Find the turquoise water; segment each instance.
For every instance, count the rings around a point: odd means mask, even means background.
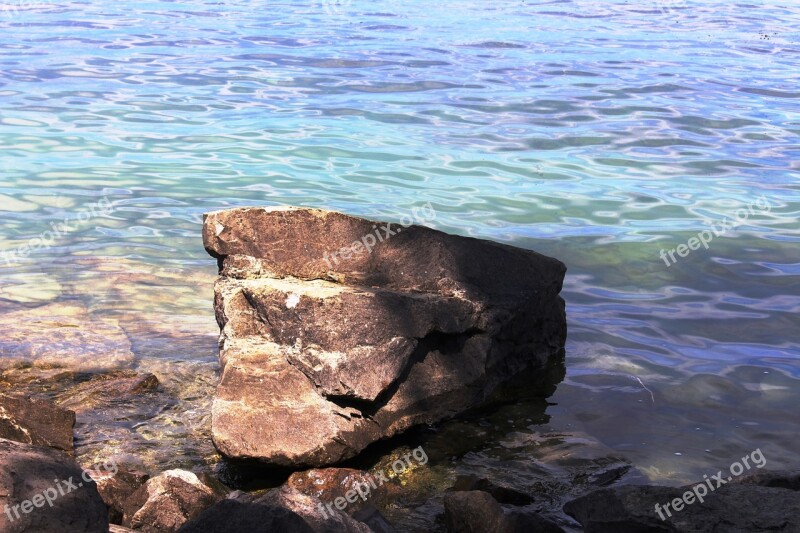
[[[503,241],[558,257],[570,267],[563,294],[568,304],[567,378],[557,388],[547,425],[525,429],[583,432],[627,457],[653,481],[679,483],[722,468],[760,446],[771,467],[796,466],[800,461],[796,438],[800,425],[800,223],[800,6],[788,2],[456,1],[131,2],[13,1],[0,6],[0,312],[78,301],[97,320],[115,320],[132,340],[136,368],[157,373],[171,399],[165,408],[127,412],[112,423],[101,413],[79,417],[79,454],[106,454],[110,445],[162,467],[200,458],[214,462],[207,440],[207,397],[213,389],[216,351],[210,289],[216,267],[200,243],[201,213],[230,206],[287,204],[321,207],[394,221],[429,201],[438,215],[431,225],[445,231]],[[742,225],[669,265],[659,256],[759,200],[770,209],[753,208]],[[43,238],[28,253],[19,249],[34,238]],[[6,357],[19,346],[0,343]],[[109,210],[90,207],[107,198]]]

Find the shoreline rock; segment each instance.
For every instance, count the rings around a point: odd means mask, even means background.
[[[223,370],[213,407],[211,432],[217,449],[229,459],[255,459],[274,466],[327,466],[354,457],[372,443],[400,433],[416,425],[435,423],[482,404],[497,387],[527,368],[542,367],[563,351],[566,333],[565,305],[559,294],[566,269],[562,263],[534,252],[488,241],[450,235],[420,226],[405,227],[314,209],[292,208],[241,208],[206,214],[203,233],[206,250],[219,261],[220,277],[215,286],[215,310],[221,330],[220,360]]]
[[[167,471],[145,481],[143,485],[134,491],[127,497],[122,505],[123,516],[122,526],[146,533],[172,533],[207,509],[225,498],[228,494],[217,484],[210,485],[191,472],[176,469]]]
[[[0,531],[7,533],[67,531],[77,533],[107,533],[109,529],[108,510],[101,498],[94,482],[83,477],[83,472],[74,460],[61,451],[0,439]],[[51,500],[44,500],[48,494]]]
[[[0,438],[16,441],[21,443],[53,448],[69,453],[73,453],[74,439],[73,431],[76,423],[76,416],[75,412],[61,408],[50,402],[42,400],[31,400],[24,398],[0,394]]]

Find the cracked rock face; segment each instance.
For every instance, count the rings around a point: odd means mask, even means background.
[[[530,251],[482,240],[449,235],[424,227],[382,223],[322,210],[286,208],[240,208],[206,214],[203,239],[208,252],[219,260],[220,276],[215,287],[215,310],[221,330],[220,358],[223,371],[213,408],[213,439],[219,451],[229,458],[254,459],[278,466],[326,466],[353,457],[368,445],[419,424],[433,423],[483,403],[496,386],[529,367],[543,366],[563,350],[566,333],[564,304],[559,295],[566,267],[559,261]]]

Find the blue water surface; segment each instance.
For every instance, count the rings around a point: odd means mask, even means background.
[[[142,368],[159,368],[169,386],[186,391],[174,410],[192,412],[197,425],[208,424],[192,384],[205,371],[203,395],[212,391],[215,349],[213,334],[210,284],[216,269],[199,240],[203,212],[234,206],[287,204],[320,207],[394,221],[429,201],[438,216],[429,224],[441,230],[506,242],[560,258],[570,268],[563,292],[568,305],[567,377],[554,396],[548,429],[586,433],[627,457],[653,480],[681,483],[721,468],[759,447],[773,468],[799,464],[800,396],[800,4],[780,1],[692,1],[348,0],[141,2],[10,0],[0,6],[0,309],[9,312],[67,301],[82,301],[92,314],[124,324]],[[159,413],[134,427],[161,466],[191,447],[179,431],[160,457],[153,443],[179,416]],[[742,223],[682,258],[677,247],[739,213]],[[172,318],[183,336],[152,333]],[[109,444],[86,430],[82,438],[87,449]],[[96,216],[84,214],[105,198],[113,208]],[[57,236],[43,234],[67,220],[73,228]],[[36,237],[49,240],[26,253],[20,249]],[[674,265],[662,258],[673,249]]]

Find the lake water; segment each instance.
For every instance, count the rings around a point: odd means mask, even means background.
[[[800,465],[800,246],[800,5],[776,1],[484,1],[358,0],[142,2],[9,1],[0,6],[0,311],[7,313],[48,305],[79,304],[94,320],[118,323],[132,341],[136,369],[157,373],[168,399],[162,404],[79,415],[79,458],[129,452],[154,468],[216,462],[208,440],[208,404],[216,377],[216,347],[211,288],[216,267],[199,240],[202,213],[231,206],[287,204],[328,208],[379,219],[396,220],[429,201],[438,216],[429,224],[441,230],[506,242],[560,258],[569,268],[563,294],[568,305],[567,371],[540,426],[521,409],[511,428],[493,423],[466,457],[490,461],[479,448],[521,450],[518,440],[548,431],[584,434],[626,457],[653,482],[680,483],[717,471],[759,447],[772,468]],[[738,215],[742,224],[687,252],[691,238]],[[514,466],[497,466],[508,478],[523,477],[525,452],[520,451]],[[20,345],[0,342],[7,357]],[[41,237],[27,252],[19,247]]]

